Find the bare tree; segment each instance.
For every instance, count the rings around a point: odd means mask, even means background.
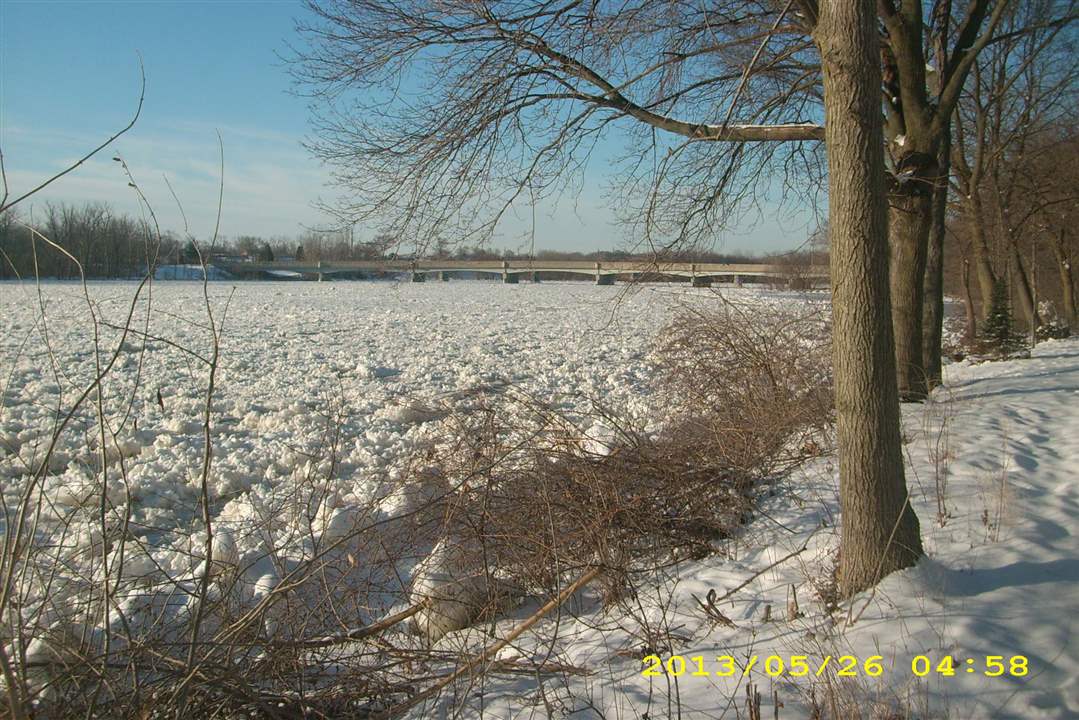
[[[843,525],[839,585],[845,596],[874,585],[885,574],[913,564],[922,553],[919,524],[907,497],[899,433],[899,406],[896,385],[887,277],[888,257],[881,126],[879,106],[880,69],[875,56],[875,18],[865,4],[835,1],[823,3],[815,37],[820,47],[825,85],[826,134],[829,168],[829,208],[834,336],[833,345]]]
[[[1075,282],[1071,259],[1074,255],[1076,207],[1079,200],[1079,138],[1071,124],[1067,123],[1054,128],[1045,128],[1026,143],[1023,155],[1009,164],[1008,169],[1017,190],[1007,213],[1009,237],[1013,248],[1018,248],[1021,239],[1033,249],[1030,255],[1032,276],[1038,266],[1038,241],[1045,243],[1051,251],[1059,283],[1060,318],[1074,330],[1078,321],[1075,294]],[[1029,285],[1032,289],[1031,305],[1038,295],[1033,276]]]
[[[900,396],[915,400],[925,395],[932,379],[926,363],[939,368],[939,334],[929,333],[934,345],[928,354],[923,353],[923,316],[926,308],[925,283],[931,231],[936,224],[935,243],[943,243],[943,200],[933,201],[949,173],[943,148],[950,133],[951,117],[979,53],[993,41],[1009,6],[1009,0],[971,0],[963,4],[949,0],[895,2],[885,0],[879,3],[884,33],[882,52],[886,121],[885,129],[892,174],[889,229],[892,258],[890,270]],[[939,295],[941,250],[934,249],[934,267],[929,271],[934,293]],[[930,301],[931,322],[940,324],[939,303]]]
[[[0,278],[40,276],[66,278],[78,277],[80,266],[87,277],[138,277],[145,271],[151,254],[146,242],[146,224],[119,213],[102,203],[89,203],[82,206],[48,203],[41,214],[41,223],[50,238],[68,254],[36,252],[37,244],[33,235],[23,222],[18,207],[2,213],[0,224]]]
[[[1027,233],[1030,205],[1038,193],[1032,186],[1052,179],[1043,174],[1038,181],[1032,169],[1046,164],[1037,160],[1037,154],[1050,151],[1055,142],[1046,138],[1072,119],[1076,97],[1079,63],[1075,59],[1075,39],[1070,27],[1051,22],[1055,6],[1048,0],[1030,0],[1019,4],[1002,25],[1001,39],[990,46],[974,67],[974,77],[957,110],[953,156],[955,164],[955,184],[963,216],[969,232],[984,317],[993,285],[999,276],[1006,275],[1029,324],[1039,325],[1029,274],[1020,242]]]
[[[641,238],[658,250],[714,237],[715,228],[779,169],[813,168],[821,140],[818,64],[811,41],[790,10],[742,1],[701,8],[697,3],[642,0],[626,4],[558,2],[531,5],[444,3],[433,13],[428,3],[416,1],[393,5],[372,0],[333,0],[309,4],[318,20],[303,27],[315,48],[296,65],[297,76],[323,100],[313,150],[337,169],[337,178],[348,191],[343,215],[369,220],[405,242],[424,244],[429,237],[454,237],[462,245],[486,238],[512,204],[561,193],[588,161],[597,143],[619,131],[628,142],[619,197],[635,197],[633,217]]]
[[[908,504],[902,462],[888,291],[878,59],[875,17],[864,4],[791,2],[777,8],[748,1],[708,5],[644,1],[627,4],[556,2],[531,5],[336,0],[309,4],[320,22],[304,25],[312,49],[301,58],[298,75],[329,102],[321,117],[315,151],[335,165],[360,217],[379,217],[405,235],[429,237],[459,226],[465,239],[489,231],[520,194],[551,190],[559,177],[580,167],[597,137],[616,121],[628,119],[642,123],[654,149],[675,141],[695,152],[710,152],[716,182],[675,211],[675,222],[657,221],[658,192],[668,169],[657,160],[644,216],[646,226],[669,231],[676,242],[688,239],[732,210],[727,192],[775,161],[775,147],[798,148],[826,132],[811,121],[818,66],[824,66],[830,192],[837,404],[844,510],[843,589],[850,594],[870,586],[884,575],[913,563],[921,553],[918,523]],[[350,113],[340,112],[339,98],[355,103]],[[732,122],[736,113],[750,122]]]
[[[1066,242],[1066,232],[1064,228],[1060,228],[1056,236],[1052,238],[1051,244],[1055,257],[1060,281],[1063,310],[1071,328],[1079,327],[1079,308],[1076,301],[1076,283],[1073,269],[1072,258],[1075,254]],[[1071,241],[1074,246],[1074,234]]]

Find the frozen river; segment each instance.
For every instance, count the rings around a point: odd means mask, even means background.
[[[216,521],[235,524],[238,552],[258,554],[257,539],[244,529],[273,515],[283,523],[309,500],[311,477],[319,477],[325,512],[357,504],[383,489],[398,467],[422,448],[440,412],[475,391],[508,385],[568,410],[589,408],[594,400],[628,413],[641,413],[651,387],[648,355],[653,339],[682,301],[707,299],[709,291],[656,285],[633,292],[583,283],[503,284],[476,282],[410,284],[345,282],[337,283],[210,283],[210,303],[220,331],[220,356],[211,419],[213,459],[209,490]],[[43,283],[40,298],[33,285],[4,285],[0,307],[0,367],[4,400],[0,416],[0,479],[10,508],[44,458],[57,417],[65,415],[119,345],[120,329],[131,309],[130,332],[102,386],[110,502],[130,510],[132,533],[148,544],[161,567],[186,573],[191,561],[204,446],[203,417],[212,341],[200,283],[157,282],[132,306],[135,283],[91,283],[90,289],[100,333],[100,353],[94,353],[93,323],[79,284]],[[93,392],[74,415],[49,458],[43,494],[49,501],[44,520],[62,519],[77,529],[64,543],[93,543],[97,521],[92,509],[100,495],[100,433]]]

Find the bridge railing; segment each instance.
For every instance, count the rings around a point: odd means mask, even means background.
[[[736,276],[828,278],[828,266],[797,266],[777,264],[729,263],[654,262],[629,260],[611,261],[541,260],[368,260],[233,262],[217,262],[218,267],[235,272],[248,273],[264,271],[290,271],[305,274],[329,273],[347,271],[394,272],[423,272],[464,271],[519,274],[533,272],[563,272],[587,275],[649,274],[694,277]]]

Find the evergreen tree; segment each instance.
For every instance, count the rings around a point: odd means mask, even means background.
[[[182,264],[195,264],[199,262],[199,255],[193,239],[189,239],[183,249],[181,258]]]
[[[274,261],[274,254],[269,244],[264,242],[258,251],[257,260],[261,262],[270,262]]]
[[[979,343],[983,351],[1004,359],[1026,350],[1024,339],[1013,330],[1008,289],[1004,279],[998,279],[993,287],[988,316],[982,325],[979,337]]]
[[[304,260],[304,249],[302,244],[297,246],[295,253],[295,260],[300,261]]]

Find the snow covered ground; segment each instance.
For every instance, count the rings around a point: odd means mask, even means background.
[[[778,717],[813,717],[813,698],[826,717],[1079,718],[1079,540],[1075,535],[1079,504],[1079,340],[1043,342],[1030,360],[947,367],[946,383],[927,404],[904,406],[909,483],[928,555],[916,568],[899,573],[832,613],[825,612],[818,588],[826,586],[838,544],[836,470],[827,459],[805,470],[765,503],[760,516],[729,549],[730,555],[684,565],[652,593],[642,593],[640,616],[614,618],[583,602],[577,627],[563,627],[552,658],[591,673],[541,690],[528,681],[506,686],[502,704],[489,683],[483,703],[490,717],[547,717],[551,708],[609,717],[746,718],[746,684],[753,683],[762,695],[762,717],[773,717],[775,698],[784,705]],[[643,676],[642,656],[654,653],[665,663],[674,654],[684,658],[686,672],[676,677],[664,668],[654,677]],[[550,642],[533,638],[503,652],[504,658],[546,656]],[[710,621],[700,605],[713,590],[719,599],[748,580],[747,585],[715,605],[732,625]],[[837,663],[854,671],[850,677],[836,678]],[[805,545],[806,550],[755,576]],[[648,643],[656,636],[670,640],[666,647]],[[534,699],[534,706],[521,708],[521,695]],[[827,655],[832,665],[817,677]],[[790,604],[796,590],[797,613]]]
[[[828,614],[819,596],[834,562],[838,508],[834,466],[827,458],[807,467],[764,502],[761,514],[722,554],[681,566],[639,600],[639,612],[615,617],[587,589],[559,617],[546,619],[502,651],[501,659],[541,656],[583,672],[550,676],[491,675],[482,692],[449,693],[413,711],[416,717],[439,716],[456,707],[493,717],[545,717],[571,711],[582,717],[745,717],[745,685],[756,684],[767,718],[775,696],[785,705],[779,717],[804,717],[814,696],[821,705],[854,700],[864,712],[909,707],[920,717],[1073,717],[1079,714],[1079,645],[1074,638],[1079,599],[1079,545],[1074,534],[1079,497],[1079,341],[1054,341],[1039,346],[1031,360],[947,368],[947,383],[929,403],[905,408],[909,482],[929,556],[918,567],[886,579],[875,592]],[[709,291],[657,285],[632,294],[582,283],[210,283],[214,320],[222,324],[220,365],[212,410],[214,457],[209,487],[215,524],[223,533],[223,563],[244,568],[256,596],[270,575],[267,546],[298,563],[321,536],[335,537],[370,497],[394,498],[395,472],[422,450],[437,419],[473,393],[511,384],[573,411],[597,401],[638,416],[655,410],[648,354],[652,338],[682,302],[707,302]],[[110,503],[131,509],[131,533],[150,553],[124,569],[135,576],[193,577],[201,561],[197,513],[204,444],[202,426],[210,337],[200,283],[160,282],[134,307],[131,328],[103,390]],[[116,348],[120,331],[101,325],[101,352],[95,355],[87,305],[77,284],[0,285],[0,475],[6,508],[16,507],[21,487],[43,460],[57,409],[66,410]],[[70,527],[57,542],[72,560],[101,540],[95,513],[100,441],[92,396],[49,458],[42,528]],[[94,282],[89,288],[100,320],[123,326],[135,284]],[[682,676],[643,677],[641,658],[648,651],[685,656],[690,669]],[[837,678],[832,672],[840,656],[880,657],[881,675]],[[722,291],[745,300],[800,305],[823,297],[743,289]],[[807,655],[810,678],[769,677],[761,668],[773,654],[789,668],[793,656]],[[715,606],[734,626],[709,619],[696,599],[719,598],[749,579],[750,583]],[[492,639],[467,629],[440,640],[445,647],[481,646]],[[741,666],[755,654],[761,666],[723,678],[721,656],[733,656]],[[525,605],[495,624],[501,635],[536,608]],[[912,659],[927,655],[933,669],[924,679],[913,676]],[[1003,656],[1004,677],[986,677],[989,656]],[[956,658],[954,676],[935,671],[948,653]],[[827,654],[834,666],[814,677]],[[754,576],[804,545],[806,550]],[[787,610],[795,591],[799,608]]]

